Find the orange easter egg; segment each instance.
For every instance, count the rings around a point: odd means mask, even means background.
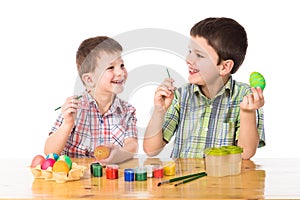
[[[64,172],[68,173],[69,172],[69,168],[68,164],[64,161],[63,160],[59,160],[55,162],[53,166],[53,172]]]

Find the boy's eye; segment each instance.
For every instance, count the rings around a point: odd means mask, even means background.
[[[200,54],[196,54],[198,58],[203,58],[205,57]]]
[[[125,65],[123,64],[120,65],[121,68],[125,68]]]
[[[106,68],[109,70],[114,69],[114,66],[110,66]]]

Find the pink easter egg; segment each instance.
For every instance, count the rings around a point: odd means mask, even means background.
[[[44,161],[41,167],[42,170],[45,170],[49,168],[47,167],[53,167],[54,163],[56,162],[55,159],[49,158],[48,159]]]

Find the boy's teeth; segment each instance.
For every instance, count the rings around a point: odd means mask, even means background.
[[[190,69],[190,72],[195,73],[199,71],[199,70],[194,69]]]

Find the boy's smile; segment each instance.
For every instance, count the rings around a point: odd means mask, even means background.
[[[113,80],[112,83],[118,85],[123,85],[125,83],[124,79],[120,80]]]
[[[192,75],[200,72],[200,70],[198,69],[192,68],[189,64],[189,75]]]

